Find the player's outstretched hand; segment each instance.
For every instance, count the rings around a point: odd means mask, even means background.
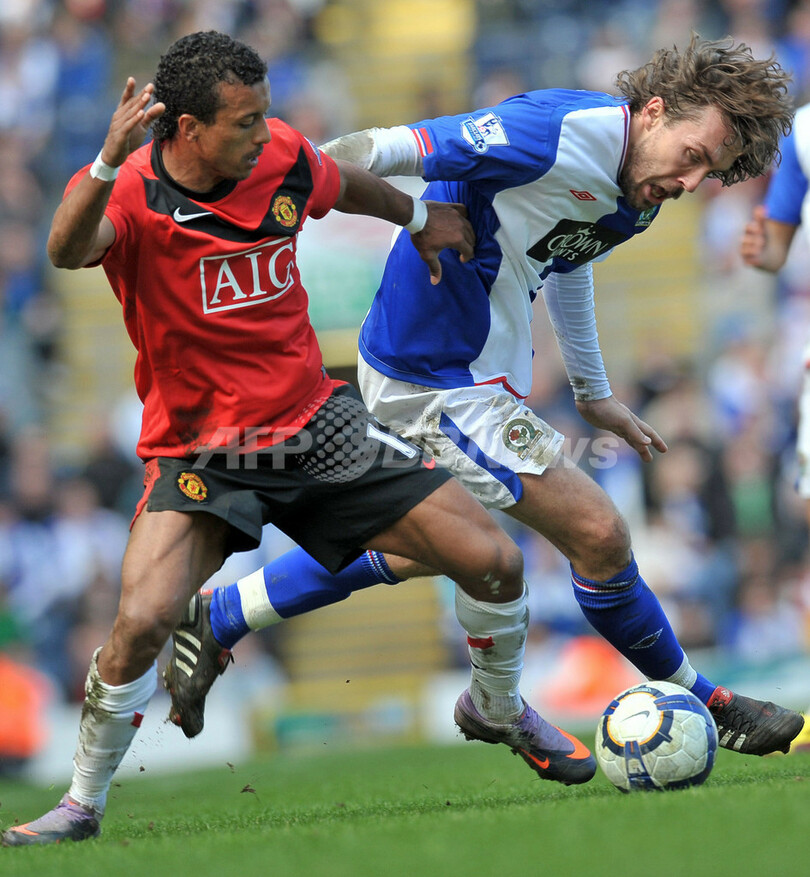
[[[651,426],[639,418],[626,406],[611,395],[604,399],[588,401],[577,401],[576,406],[579,413],[587,422],[598,428],[610,431],[626,441],[638,454],[647,463],[653,459],[652,452],[653,448],[661,453],[667,452],[667,445]]]
[[[462,204],[425,201],[428,208],[428,217],[425,227],[419,232],[410,236],[422,259],[428,264],[432,284],[438,284],[441,279],[441,266],[438,256],[443,249],[450,248],[458,251],[462,262],[468,261],[474,257],[475,233],[467,218],[467,210]]]
[[[162,101],[149,106],[154,90],[154,85],[149,83],[137,92],[134,77],[129,77],[118,105],[112,117],[102,151],[102,158],[105,163],[113,167],[119,167],[132,152],[142,144],[150,126],[166,110]]]

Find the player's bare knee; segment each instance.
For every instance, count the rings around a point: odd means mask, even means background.
[[[604,532],[600,534],[602,549],[605,555],[611,557],[617,562],[630,553],[630,536],[629,529],[622,515],[617,514],[611,518],[605,521]]]
[[[483,582],[483,591],[485,595],[482,599],[494,599],[498,601],[511,601],[520,597],[524,589],[524,564],[522,552],[508,537],[503,539],[496,545]]]
[[[596,577],[609,577],[624,568],[629,562],[631,554],[631,545],[629,529],[623,517],[618,513],[611,515],[594,517],[582,523],[572,547],[570,559],[574,565],[575,569],[586,568]],[[598,576],[593,570],[600,570]]]
[[[131,659],[150,660],[156,659],[169,637],[177,621],[173,614],[147,611],[143,608],[120,609],[113,628],[113,640],[116,646],[116,650],[123,660]]]
[[[515,543],[508,539],[508,543],[501,549],[500,558],[500,570],[501,579],[512,589],[518,592],[518,596],[522,592],[524,579],[524,561],[523,554]]]

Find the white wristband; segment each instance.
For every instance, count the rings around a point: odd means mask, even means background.
[[[410,221],[403,228],[411,234],[415,234],[423,230],[427,222],[428,216],[428,208],[424,201],[414,197],[413,200],[413,215]]]
[[[118,174],[120,168],[111,166],[102,160],[102,152],[100,151],[89,171],[91,177],[107,182],[115,180]]]

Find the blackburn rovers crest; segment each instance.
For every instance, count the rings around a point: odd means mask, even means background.
[[[503,441],[507,448],[514,453],[523,456],[528,450],[536,436],[537,432],[536,428],[527,418],[516,418],[509,421],[505,426],[503,430]]]

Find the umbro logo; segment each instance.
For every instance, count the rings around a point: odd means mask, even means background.
[[[586,190],[577,190],[569,189],[570,193],[577,199],[581,201],[595,201],[598,199]]]
[[[174,210],[173,216],[174,220],[180,223],[187,222],[194,219],[206,216],[212,215],[210,211],[187,214],[182,213],[179,207]]]

